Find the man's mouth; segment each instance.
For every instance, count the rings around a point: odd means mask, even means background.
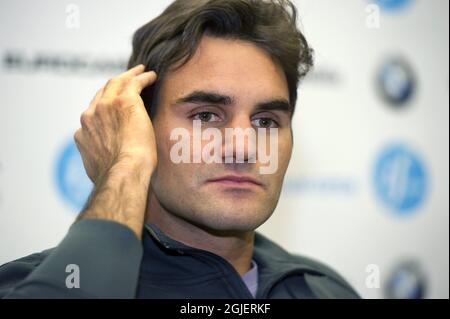
[[[254,178],[253,178],[249,176],[241,175],[226,175],[211,179],[210,179],[206,182],[211,183],[213,183],[219,185],[234,187],[244,188],[253,187],[261,187],[264,185],[263,184]]]

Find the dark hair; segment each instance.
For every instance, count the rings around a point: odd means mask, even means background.
[[[158,93],[165,75],[167,71],[181,66],[193,56],[203,34],[224,38],[245,40],[253,43],[268,52],[272,58],[280,64],[284,71],[288,85],[290,102],[294,108],[297,97],[297,89],[300,79],[305,76],[313,64],[312,50],[309,46],[304,36],[297,27],[297,12],[295,6],[288,0],[176,0],[160,15],[137,30],[133,37],[133,51],[128,64],[129,68],[143,63],[147,70],[155,70],[159,77],[154,85],[143,90],[141,95],[148,110],[150,105],[156,106],[158,102]],[[150,116],[154,116],[155,107],[151,107]]]

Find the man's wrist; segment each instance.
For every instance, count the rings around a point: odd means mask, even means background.
[[[104,219],[114,221],[128,226],[136,235],[140,239],[143,227],[148,190],[152,171],[146,161],[131,159],[119,161],[111,167],[102,179],[97,184],[85,209],[80,215],[79,219]]]
[[[150,162],[144,159],[136,158],[126,158],[120,160],[112,165],[105,177],[111,182],[121,182],[123,179],[137,183],[142,183],[144,187],[147,187],[154,169],[151,165]]]

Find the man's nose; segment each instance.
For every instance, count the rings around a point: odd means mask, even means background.
[[[244,114],[234,116],[225,128],[223,134],[223,161],[226,163],[256,163],[256,156],[257,152],[256,148],[257,140],[256,131],[253,127],[249,116]]]

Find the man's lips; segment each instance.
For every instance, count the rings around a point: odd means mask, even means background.
[[[233,186],[258,186],[262,187],[262,183],[255,179],[249,176],[239,175],[224,175],[226,176],[216,177],[218,178],[209,179],[207,182]]]

